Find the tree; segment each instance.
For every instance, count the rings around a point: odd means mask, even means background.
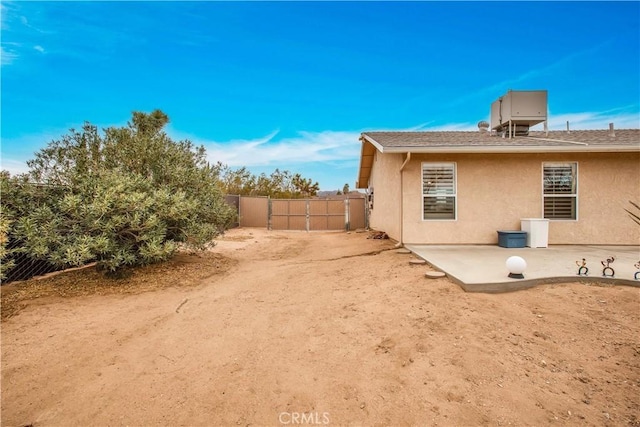
[[[307,179],[303,178],[299,173],[293,176],[292,182],[294,189],[294,193],[300,195],[305,198],[315,196],[319,190],[319,185],[317,182],[313,183],[311,179]]]
[[[348,183],[345,183],[343,187],[342,193],[346,195],[347,194],[348,194],[350,190],[349,185]]]
[[[13,224],[18,238],[23,239],[26,250],[33,255],[60,265],[81,265],[91,260],[98,261],[98,267],[115,274],[124,267],[146,264],[168,259],[180,245],[203,249],[232,222],[234,211],[225,202],[220,190],[219,171],[208,164],[204,147],[196,147],[189,141],[174,141],[162,130],[170,119],[162,112],[157,110],[149,114],[134,111],[132,119],[125,127],[105,129],[103,135],[91,124],[85,123],[81,131],[73,130],[37,153],[34,159],[28,162],[30,181],[39,185],[58,189],[62,194],[42,205],[33,207]]]
[[[299,174],[294,175],[287,170],[282,171],[277,168],[269,175],[262,173],[257,176],[253,174],[245,167],[233,170],[226,165],[219,163],[214,167],[220,178],[220,183],[222,191],[227,194],[255,196],[267,196],[275,198],[290,198],[311,197],[317,194],[319,190],[319,185],[317,182],[313,183],[311,179],[304,178]]]
[[[215,168],[219,177],[219,182],[222,190],[225,194],[242,195],[250,195],[259,184],[256,180],[256,177],[245,167],[233,170],[226,165],[218,162]]]

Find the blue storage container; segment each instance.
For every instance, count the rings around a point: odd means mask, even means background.
[[[498,231],[498,246],[506,248],[524,248],[526,245],[527,232],[523,231]]]

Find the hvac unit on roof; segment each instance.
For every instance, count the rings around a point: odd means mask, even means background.
[[[547,114],[547,90],[521,91],[509,90],[506,94],[500,97],[491,104],[491,129],[498,132],[503,132],[510,138],[513,136],[528,135],[530,126],[544,122],[546,130]]]

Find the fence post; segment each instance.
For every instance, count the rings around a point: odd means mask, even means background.
[[[348,197],[344,199],[345,211],[345,231],[350,231],[350,201]]]
[[[329,200],[327,197],[325,200],[325,210],[326,214],[325,219],[326,228],[328,231],[330,220],[329,222],[330,216],[329,204]]]
[[[306,199],[306,231],[309,232],[310,230],[310,200],[308,199]]]
[[[369,231],[369,219],[370,213],[369,196],[369,192],[367,189],[364,206],[365,224],[365,229]]]
[[[241,202],[241,195],[238,195],[238,200],[237,213],[237,217],[238,227],[241,227],[241,212],[240,208]]]
[[[268,201],[267,212],[267,228],[268,230],[272,230],[272,202],[270,196],[267,196]]]

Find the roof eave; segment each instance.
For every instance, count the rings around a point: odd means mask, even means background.
[[[369,187],[369,182],[372,165],[372,159],[375,154],[375,152],[378,148],[374,143],[365,138],[361,138],[362,143],[361,146],[361,150],[359,166],[358,171],[358,178],[356,181],[356,188],[365,189]],[[367,162],[365,162],[365,158],[367,158]]]
[[[474,154],[530,153],[569,152],[640,152],[640,145],[607,146],[597,145],[592,146],[548,146],[544,147],[536,146],[465,146],[455,147],[451,146],[435,147],[404,146],[402,147],[377,147],[380,152],[385,153],[404,153],[411,152],[415,154],[430,153],[449,153]]]
[[[372,138],[368,135],[363,133],[362,135],[361,133],[361,140],[363,139],[372,144],[377,150],[381,152],[385,152],[384,147],[384,146],[379,143]]]

